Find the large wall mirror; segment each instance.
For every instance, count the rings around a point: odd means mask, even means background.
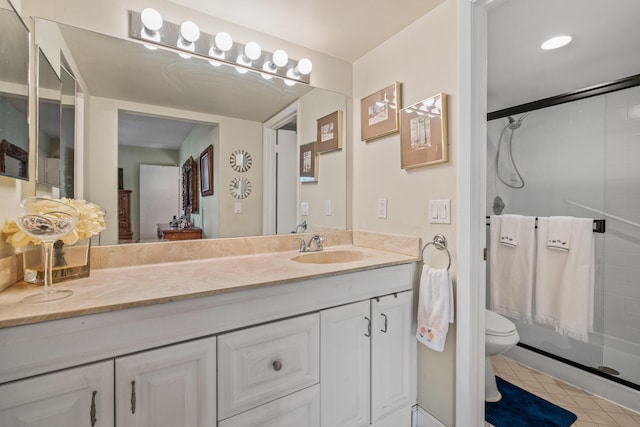
[[[29,32],[24,24],[7,0],[0,0],[0,148],[0,175],[28,180],[29,121],[28,114],[28,100],[29,86],[28,82],[29,68]]]
[[[75,108],[76,100],[76,80],[70,71],[65,67],[61,67],[61,108],[60,127],[61,131],[60,140],[60,193],[61,197],[73,198],[75,189],[75,122],[76,112]]]
[[[61,109],[62,83],[60,77],[42,50],[38,49],[37,69],[38,67],[37,83],[37,182],[55,187],[60,187],[60,167]]]
[[[297,105],[297,114],[277,132],[293,132],[290,163],[291,172],[282,184],[281,194],[286,187],[290,195],[287,209],[290,220],[278,229],[276,233],[294,233],[297,224],[306,220],[312,231],[346,230],[346,149],[321,155],[318,183],[299,185],[298,146],[316,140],[317,119],[338,110],[347,111],[345,95],[298,84],[290,88],[277,78],[266,80],[258,74],[239,74],[234,67],[218,66],[200,58],[184,58],[172,51],[160,49],[152,50],[137,41],[117,38],[57,23],[54,36],[58,38],[60,51],[64,54],[83,98],[82,108],[76,106],[76,119],[81,121],[84,132],[75,138],[83,143],[84,173],[75,177],[83,183],[83,197],[101,205],[107,212],[107,229],[101,236],[101,244],[118,244],[118,168],[123,170],[122,189],[131,191],[130,215],[135,241],[144,241],[139,229],[169,222],[173,216],[181,216],[182,185],[160,184],[161,180],[154,176],[150,186],[147,175],[140,172],[151,164],[178,176],[184,162],[192,156],[196,160],[207,146],[213,145],[212,173],[214,186],[212,194],[203,195],[197,180],[199,208],[191,214],[191,224],[202,229],[204,238],[263,235],[263,203],[265,172],[263,123],[291,105]],[[236,199],[227,189],[238,176],[252,183],[252,191],[245,199]],[[239,150],[249,153],[253,161],[251,169],[237,172],[229,162],[230,155]],[[161,216],[149,219],[139,208],[157,202],[162,198],[170,199]],[[310,212],[301,216],[300,205],[304,201]],[[66,95],[63,87],[63,124]],[[43,28],[51,29],[53,24],[47,20]],[[327,199],[333,208],[327,213]]]

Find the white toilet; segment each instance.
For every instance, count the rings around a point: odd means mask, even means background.
[[[494,402],[501,400],[501,395],[497,388],[495,377],[490,357],[505,352],[513,346],[519,341],[519,335],[513,322],[497,313],[489,310],[485,310],[485,401]]]

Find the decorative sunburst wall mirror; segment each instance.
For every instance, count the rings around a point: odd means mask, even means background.
[[[230,193],[237,199],[245,199],[250,195],[251,191],[251,182],[247,178],[243,177],[236,177],[232,179],[232,180],[229,186]]]
[[[236,150],[231,154],[230,159],[230,164],[233,169],[238,172],[243,173],[247,171],[251,168],[252,164],[252,159],[249,153],[244,150]]]

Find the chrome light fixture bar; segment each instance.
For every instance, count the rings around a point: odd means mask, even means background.
[[[139,13],[134,11],[130,11],[130,37],[141,41],[150,49],[155,49],[159,46],[177,51],[180,56],[185,58],[196,56],[209,60],[212,66],[219,66],[223,64],[235,67],[238,72],[242,74],[251,71],[258,73],[264,78],[268,80],[274,77],[279,77],[289,86],[299,83],[309,84],[312,67],[311,61],[306,58],[296,61],[291,59],[284,50],[277,50],[272,53],[261,49],[258,43],[251,41],[246,44],[235,42],[227,32],[220,32],[214,35],[201,32],[195,23],[186,21],[180,25],[162,20],[161,16],[156,10],[148,8]]]

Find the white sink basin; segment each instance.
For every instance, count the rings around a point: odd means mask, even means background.
[[[333,251],[323,251],[306,253],[293,257],[292,261],[303,263],[323,264],[344,263],[359,261],[365,258],[364,252],[355,250],[337,250]]]

